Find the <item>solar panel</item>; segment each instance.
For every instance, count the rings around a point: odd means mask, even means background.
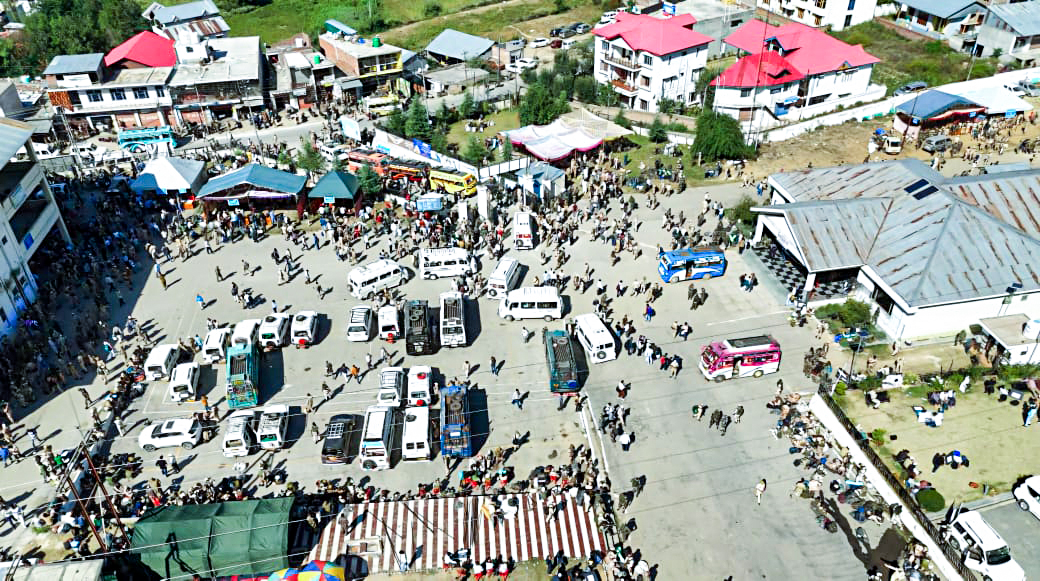
[[[912,193],[916,190],[919,189],[928,184],[927,180],[922,178],[911,184],[903,189],[908,193]]]
[[[913,194],[913,197],[918,200],[922,199],[939,190],[934,186],[929,186],[929,187],[917,193]]]

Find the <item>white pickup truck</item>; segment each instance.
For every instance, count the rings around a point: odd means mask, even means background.
[[[93,143],[80,143],[72,146],[71,153],[76,156],[84,163],[97,164],[112,162],[112,163],[130,160],[132,157],[129,153],[121,149],[115,149],[105,148]]]

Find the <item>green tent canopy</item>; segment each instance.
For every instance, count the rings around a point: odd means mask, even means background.
[[[308,197],[314,199],[334,198],[339,199],[356,200],[359,188],[359,182],[357,177],[349,172],[341,171],[331,171],[322,177],[309,192]]]
[[[199,573],[201,577],[229,576],[235,574],[262,574],[287,567],[288,528],[293,497],[276,498],[222,503],[163,507],[148,513],[135,524],[132,537],[132,553],[139,556],[143,564],[163,578]]]

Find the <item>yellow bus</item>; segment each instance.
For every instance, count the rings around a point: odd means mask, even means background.
[[[477,182],[475,178],[472,174],[453,171],[432,169],[429,173],[430,190],[442,190],[448,193],[458,194],[464,197],[475,195]]]

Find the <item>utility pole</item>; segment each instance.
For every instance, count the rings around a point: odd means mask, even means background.
[[[122,537],[126,544],[128,550],[131,545],[130,539],[127,537],[124,526],[103,482],[97,471],[90,455],[85,449],[83,454],[87,460],[89,467],[99,487],[106,502],[111,510]]]
[[[64,471],[64,477],[66,482],[82,513],[84,520],[86,520],[94,536],[103,552],[108,552],[108,548],[85,508],[79,492],[69,476],[69,472],[73,464],[69,464]]]

